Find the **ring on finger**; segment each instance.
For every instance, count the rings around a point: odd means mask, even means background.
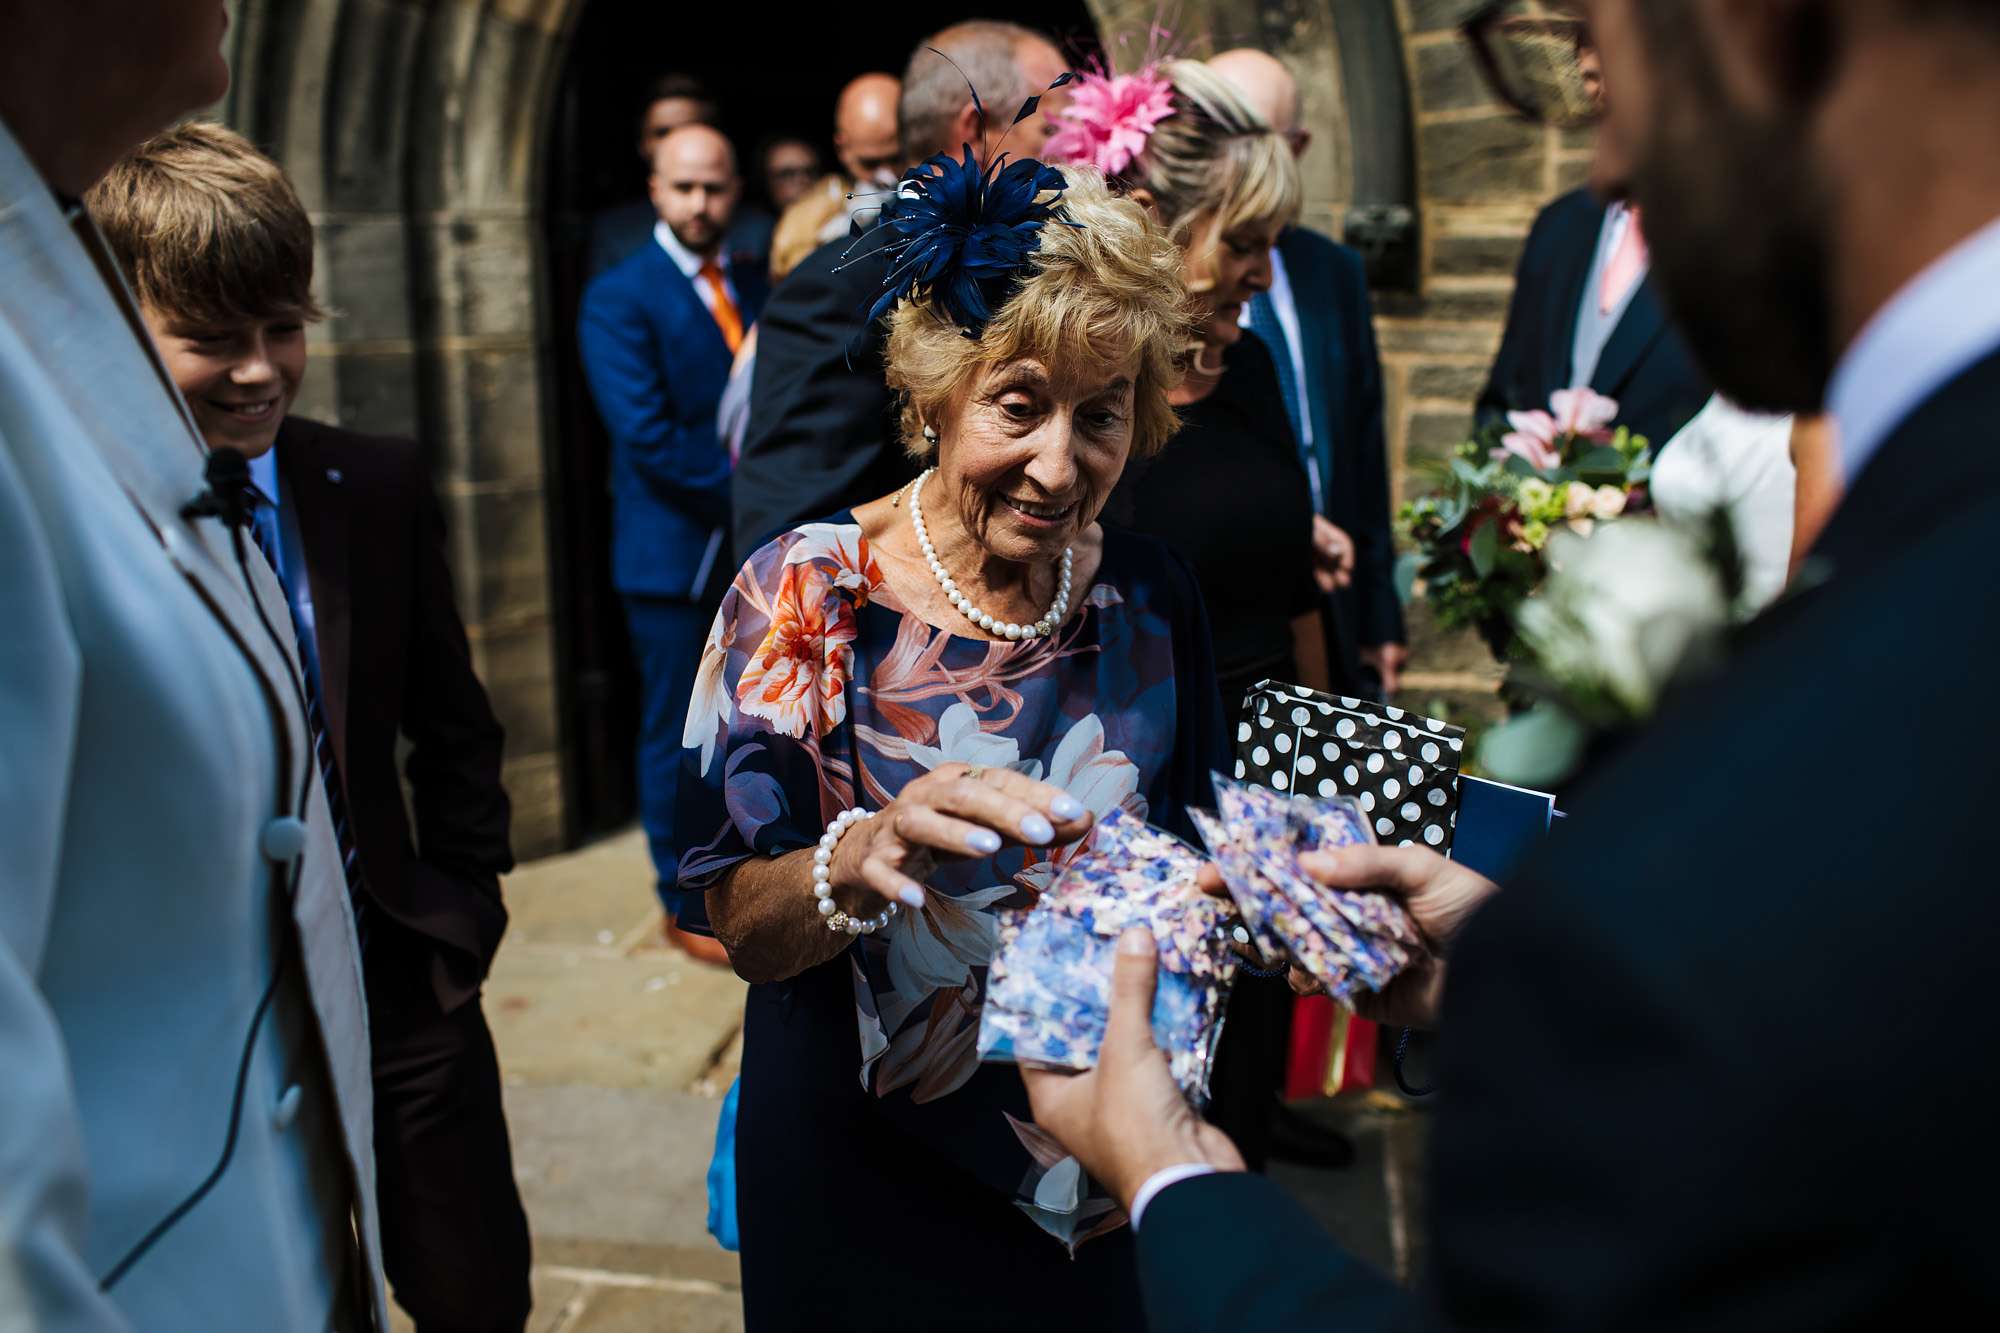
[[[982,766],[975,764],[969,764],[965,775],[967,779],[974,781],[979,781],[986,770]]]

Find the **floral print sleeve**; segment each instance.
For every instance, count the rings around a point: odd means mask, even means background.
[[[677,825],[688,832],[677,876],[682,889],[706,890],[732,866],[752,855],[777,856],[812,844],[835,813],[852,803],[853,767],[847,722],[857,616],[882,586],[881,576],[857,525],[818,524],[794,530],[758,551],[739,573],[713,622],[696,679],[684,735],[686,774]]]

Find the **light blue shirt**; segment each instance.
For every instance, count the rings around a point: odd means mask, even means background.
[[[270,521],[275,520],[279,539],[277,543],[277,571],[290,603],[305,668],[317,689],[319,663],[313,602],[302,541],[294,509],[289,503],[277,465],[276,451],[274,447],[249,461],[249,470],[254,484],[272,503]],[[264,510],[259,506],[260,520]]]
[[[1936,261],[1906,285],[1864,326],[1841,360],[1829,386],[1828,402],[1847,479],[1851,485],[1886,440],[1925,402],[1963,372],[2000,347],[2000,218],[1996,218]]]

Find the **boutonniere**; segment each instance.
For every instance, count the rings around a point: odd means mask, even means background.
[[[1487,733],[1479,749],[1480,765],[1499,779],[1542,790],[1556,789],[1575,776],[1588,752],[1602,738],[1633,730],[1651,719],[1669,692],[1722,667],[1735,631],[1745,619],[1742,564],[1727,514],[1719,511],[1700,524],[1679,524],[1654,516],[1601,525],[1584,536],[1570,530],[1551,535],[1547,550],[1549,574],[1538,590],[1515,607],[1510,620],[1517,647],[1504,689],[1517,701],[1530,702],[1507,722]]]

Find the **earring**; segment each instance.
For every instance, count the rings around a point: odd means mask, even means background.
[[[926,425],[922,428],[922,436],[928,444],[935,446],[938,444],[939,438],[937,433],[933,427]]]

